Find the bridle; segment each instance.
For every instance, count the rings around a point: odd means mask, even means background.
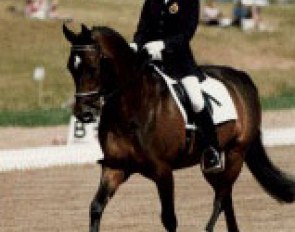
[[[98,50],[98,46],[91,44],[87,44],[83,45],[72,45],[71,50],[72,51],[96,51]]]
[[[121,86],[114,89],[110,92],[109,92],[105,89],[97,90],[82,92],[75,93],[75,95],[73,95],[77,98],[96,97],[97,97],[97,100],[104,102],[105,102],[119,93],[127,86],[129,85],[134,81],[130,80],[128,81],[127,81]],[[101,48],[97,45],[91,44],[86,44],[84,45],[74,45],[71,47],[71,51],[96,51],[96,52]],[[107,59],[109,58],[102,52],[101,52],[100,56],[100,60]],[[136,80],[136,78],[133,79]]]
[[[74,96],[80,98],[87,97],[96,96],[94,95],[102,96],[101,91],[100,91],[96,90],[98,91],[94,91],[80,92],[75,94]]]
[[[99,98],[104,97],[104,94],[102,90],[95,90],[93,91],[79,92],[74,95],[77,98],[93,97],[96,96]],[[90,44],[86,44],[84,45],[72,45],[71,50],[72,51],[77,51],[75,52],[82,51],[98,51],[99,47],[96,45]],[[106,58],[106,57],[102,52],[101,55],[101,59]]]

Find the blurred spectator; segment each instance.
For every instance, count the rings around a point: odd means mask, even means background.
[[[223,18],[223,16],[221,10],[216,6],[215,1],[216,0],[206,0],[205,4],[202,11],[201,17],[201,21],[206,25],[211,26],[211,25],[216,26],[228,26],[231,24],[231,20],[229,19]]]
[[[220,10],[215,5],[215,1],[213,0],[206,0],[206,2],[203,8],[202,15],[201,13],[202,21],[207,25],[218,25],[219,23],[219,19],[221,18],[222,14]]]
[[[73,20],[70,17],[61,15],[57,12],[58,4],[58,0],[26,0],[25,3],[24,9],[18,9],[17,7],[13,6],[9,6],[8,9],[10,12],[21,14],[28,18],[42,19],[57,19],[69,21]]]
[[[265,26],[262,22],[261,12],[261,8],[268,5],[269,4],[268,0],[236,0],[234,5],[233,16],[233,25],[237,25],[242,27],[243,30],[256,29],[260,30],[264,30]]]
[[[26,0],[26,3],[24,11],[25,16],[30,18],[45,19],[48,17],[49,8],[49,4],[48,0]]]
[[[49,7],[48,16],[50,18],[58,18],[60,17],[57,12],[58,4],[58,0],[53,0],[49,3]]]
[[[260,30],[264,30],[265,29],[265,25],[263,23],[261,13],[262,7],[269,5],[269,1],[267,0],[242,0],[245,1],[245,5],[248,1],[248,4],[252,2],[252,14],[254,22],[255,29],[256,28]]]
[[[242,20],[247,19],[252,19],[252,12],[251,7],[243,4],[242,1],[243,0],[236,0],[234,4],[233,12],[233,16],[232,25],[238,26],[242,26]]]

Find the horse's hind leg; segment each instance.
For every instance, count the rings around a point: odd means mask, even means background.
[[[217,196],[219,195],[217,193],[214,201],[213,212],[209,221],[206,227],[206,231],[211,232],[213,232],[214,227],[221,212],[224,211],[228,229],[229,232],[237,232],[239,231],[238,226],[236,221],[232,202],[231,191],[226,193],[226,195]]]
[[[213,232],[214,227],[217,221],[219,216],[223,209],[222,204],[222,199],[215,197],[214,203],[213,206],[213,211],[208,223],[206,227],[206,231],[209,232]]]
[[[227,223],[228,231],[233,232],[237,232],[239,231],[238,226],[237,224],[235,215],[233,206],[232,197],[230,193],[224,200],[224,208],[225,218]]]
[[[124,182],[128,177],[128,176],[123,170],[111,169],[106,167],[102,167],[101,179],[100,180],[100,185],[96,194],[91,204],[90,209],[90,232],[98,232],[99,230],[101,217],[104,209],[106,205],[115,192],[118,188],[120,184]]]
[[[167,168],[161,175],[156,178],[156,183],[161,203],[162,213],[161,211],[161,216],[162,222],[164,226],[168,232],[176,232],[177,225],[177,221],[175,213],[174,202],[174,181],[172,172],[168,167],[168,171]]]
[[[234,149],[227,153],[226,168],[224,172],[215,174],[204,174],[207,180],[212,186],[215,192],[215,197],[213,209],[213,212],[209,221],[206,228],[206,231],[213,232],[214,227],[221,212],[224,211],[227,224],[228,232],[237,232],[239,231],[234,212],[232,198],[232,187],[241,170],[243,159],[242,153],[238,148],[236,152]]]

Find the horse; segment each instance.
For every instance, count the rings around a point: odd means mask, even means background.
[[[98,162],[101,166],[101,177],[98,189],[90,205],[90,232],[99,232],[102,214],[107,204],[121,185],[134,173],[138,173],[154,182],[157,188],[161,205],[161,221],[167,232],[174,232],[178,229],[174,203],[174,186],[173,171],[199,164],[201,160],[202,146],[201,134],[197,131],[193,133],[192,139],[187,143],[185,124],[182,116],[164,81],[155,72],[153,67],[147,59],[135,54],[121,34],[109,27],[99,26],[90,29],[83,25],[80,33],[73,32],[67,26],[63,24],[63,32],[66,39],[70,42],[71,50],[68,62],[68,68],[72,75],[76,87],[74,113],[79,120],[86,123],[92,121],[96,114],[100,114],[100,120],[98,132],[104,159]],[[295,180],[273,164],[268,157],[261,140],[261,110],[258,91],[250,77],[246,72],[225,66],[211,65],[201,65],[200,69],[209,76],[222,82],[229,92],[237,111],[238,118],[221,124],[217,126],[218,139],[225,156],[225,170],[219,173],[203,173],[204,177],[214,190],[213,210],[205,229],[209,232],[213,231],[220,214],[224,211],[228,232],[238,232],[239,228],[234,211],[232,196],[233,185],[240,174],[244,161],[258,182],[269,195],[280,202],[291,203],[295,200]]]

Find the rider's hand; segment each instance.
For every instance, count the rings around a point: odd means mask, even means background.
[[[139,51],[138,50],[138,45],[134,42],[130,43],[129,44],[130,48],[135,52]]]
[[[162,51],[164,50],[165,46],[164,42],[161,40],[157,40],[159,41],[154,41],[146,43],[143,47],[143,49],[147,49],[146,50],[150,56],[151,56],[152,60],[162,60]]]

